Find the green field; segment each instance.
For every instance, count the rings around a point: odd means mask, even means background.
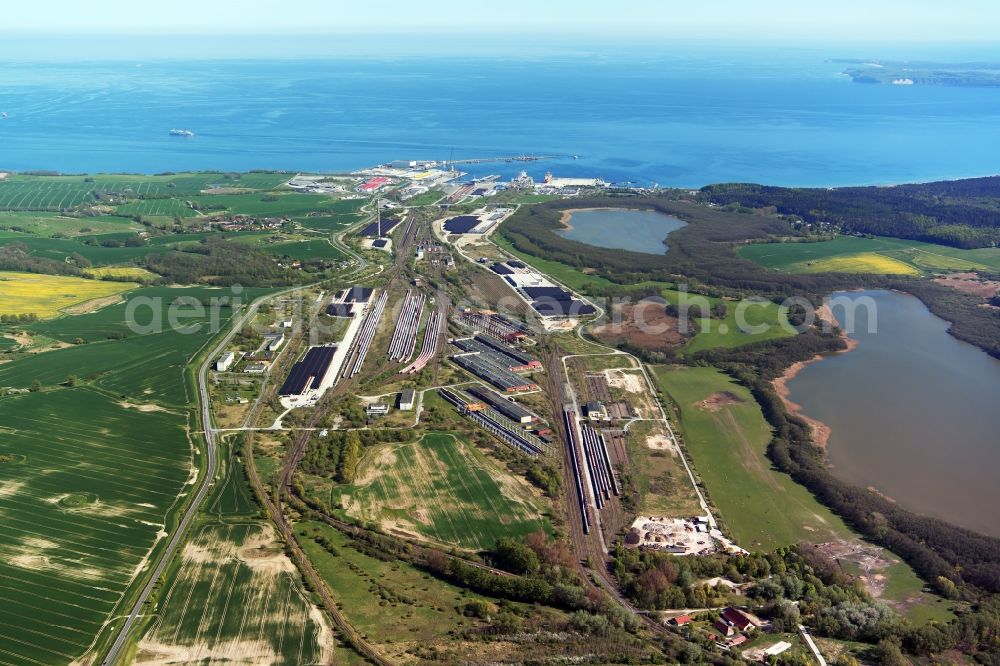
[[[142,230],[142,226],[127,218],[108,216],[81,216],[77,217],[45,212],[19,212],[0,211],[0,232],[19,229],[21,234],[40,236],[51,236],[55,234],[65,234],[71,236],[128,232]]]
[[[256,173],[230,175],[219,173],[188,173],[158,176],[120,175],[101,174],[93,176],[38,176],[12,175],[0,181],[0,210],[64,210],[83,205],[97,204],[94,191],[115,193],[137,198],[141,196],[173,197],[195,195],[214,186],[259,189],[271,189],[279,186],[289,179],[288,174]]]
[[[188,406],[194,397],[190,382],[184,381],[185,369],[191,356],[205,344],[212,314],[193,305],[174,305],[176,298],[185,297],[200,300],[226,296],[229,292],[221,289],[152,287],[135,290],[128,295],[128,301],[90,314],[61,318],[24,327],[30,333],[70,343],[79,338],[86,342],[24,358],[0,365],[0,387],[26,388],[36,379],[46,386],[62,383],[71,373],[102,388],[138,402],[156,402],[171,406]],[[162,330],[139,335],[126,324],[126,317],[132,301],[141,305],[133,308],[137,323],[147,327],[158,318],[163,322]],[[181,323],[190,328],[175,330],[168,325],[172,309]],[[243,290],[245,303],[262,294],[263,290]],[[219,309],[219,319],[222,323],[233,314],[230,308]]]
[[[379,560],[355,550],[341,532],[321,523],[305,522],[296,526],[303,549],[331,591],[333,596],[356,630],[375,644],[396,663],[423,663],[413,657],[413,651],[436,646],[457,647],[460,639],[455,633],[481,625],[483,621],[462,615],[462,607],[470,601],[492,601],[487,598],[444,582],[404,562]],[[335,556],[315,541],[316,536],[326,538],[335,549]],[[482,656],[483,642],[476,641],[471,644],[471,650]],[[465,659],[456,658],[442,663],[470,663]]]
[[[177,217],[192,217],[198,214],[184,202],[173,198],[162,198],[158,199],[150,199],[138,200],[118,206],[114,209],[118,215],[127,216],[139,215],[144,216]]]
[[[380,445],[367,451],[359,466],[355,483],[349,486],[338,486],[333,489],[333,503],[343,505],[346,515],[374,522],[440,544],[475,550],[491,548],[499,536],[521,536],[540,530],[550,531],[548,520],[543,516],[542,501],[526,482],[507,473],[466,440],[449,433],[429,433],[416,442]]]
[[[682,347],[682,353],[689,354],[712,348],[733,348],[748,344],[787,337],[795,335],[794,329],[784,326],[787,322],[787,308],[766,300],[723,301],[719,298],[687,294],[687,302],[692,304],[689,310],[699,330]],[[701,309],[701,301],[706,301],[709,308],[723,302],[726,306],[726,316],[720,319],[699,316],[705,311]],[[674,304],[683,303],[682,294],[675,290],[665,289],[662,294],[667,301]]]
[[[161,530],[170,529],[169,518],[192,472],[187,416],[183,413],[142,411],[121,406],[117,399],[85,387],[10,396],[0,399],[0,454],[14,454],[17,462],[0,464],[0,514],[4,528],[0,533],[0,663],[68,664],[86,651],[120,603],[135,575],[141,570]]]
[[[324,618],[307,599],[299,583],[298,573],[275,539],[274,529],[263,523],[204,525],[181,550],[177,571],[170,579],[157,611],[157,620],[139,643],[134,664],[162,664],[166,658],[172,663],[257,663],[299,665],[330,663],[332,636]]]
[[[169,313],[182,295],[201,301],[229,294],[223,289],[150,287],[133,291],[128,298],[143,305],[134,314],[141,324],[161,316],[164,329],[142,334],[126,326],[127,302],[84,315],[67,316],[22,327],[31,336],[46,341],[79,342],[63,348],[21,356],[0,366],[0,386],[23,389],[37,379],[44,390],[0,397],[0,454],[14,455],[14,462],[0,464],[0,510],[5,528],[0,535],[0,618],[6,627],[18,627],[17,636],[1,630],[0,663],[66,663],[83,655],[96,637],[107,638],[106,621],[118,608],[151,548],[162,542],[159,532],[173,530],[174,512],[191,487],[193,450],[187,434],[195,427],[194,391],[190,360],[209,340],[210,311],[182,321],[201,328],[187,333],[169,326]],[[229,466],[216,511],[257,512],[245,492],[241,494],[231,480],[242,478],[238,461]],[[79,378],[74,389],[60,386],[71,373]],[[217,313],[221,325],[234,313],[230,307]],[[250,300],[265,292],[245,289],[243,299]],[[191,305],[185,312],[197,314]]]
[[[806,273],[822,271],[925,274],[957,271],[1000,270],[1000,248],[988,248],[965,250],[941,245],[884,237],[863,238],[853,237],[839,237],[829,241],[749,244],[738,249],[738,253],[743,257],[768,268],[794,273]]]
[[[325,195],[279,192],[266,193],[254,192],[254,193],[198,195],[190,198],[204,214],[224,212],[260,217],[288,217],[303,216],[314,211],[338,212],[337,200]]]
[[[656,367],[653,372],[660,387],[678,407],[686,449],[713,502],[719,509],[735,540],[744,547],[767,550],[804,541],[823,541],[838,537],[850,537],[851,533],[842,521],[815,500],[809,492],[786,475],[775,470],[766,456],[766,448],[771,438],[771,431],[751,393],[714,368],[679,368]]]

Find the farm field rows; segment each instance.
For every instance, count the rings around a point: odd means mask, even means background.
[[[151,287],[136,290],[129,295],[128,302],[112,306],[90,314],[61,318],[24,327],[27,332],[70,343],[79,338],[85,342],[22,358],[0,365],[0,387],[26,388],[36,379],[44,385],[63,383],[69,373],[100,387],[139,402],[156,402],[172,406],[188,406],[194,397],[190,383],[184,379],[189,358],[206,343],[212,314],[195,305],[181,306],[173,305],[178,297],[189,297],[195,301],[226,296],[229,292],[207,288],[185,288]],[[145,326],[153,324],[156,331],[140,335],[125,324],[130,301],[141,304],[133,309],[138,324]],[[180,320],[190,331],[174,330],[169,324],[171,308],[185,318]],[[241,297],[246,303],[265,291],[257,289],[246,289]],[[218,317],[222,323],[232,315],[232,308],[222,308]],[[155,327],[157,317],[163,326]],[[115,285],[119,283],[94,282]]]
[[[125,292],[139,285],[132,283],[114,282],[86,279],[76,277],[47,275],[34,273],[0,272],[0,314],[34,314],[43,319],[57,316],[65,309],[98,299],[102,299]]]
[[[1000,270],[1000,248],[987,248],[966,250],[940,245],[886,237],[839,237],[831,240],[818,242],[797,242],[752,244],[741,247],[737,252],[743,257],[768,268],[794,273],[806,273],[827,271],[842,272],[864,272],[896,274],[918,274],[957,271]]]
[[[186,544],[178,557],[177,570],[170,580],[158,605],[158,618],[139,644],[134,664],[193,663],[256,663],[302,665],[329,663],[333,637],[325,619],[306,597],[293,564],[284,553],[272,527],[264,522],[205,524]]]
[[[0,514],[4,528],[0,533],[0,620],[2,641],[0,664],[68,664],[86,651],[117,608],[133,579],[143,570],[151,548],[160,539],[191,475],[191,449],[186,432],[189,423],[184,413],[143,411],[122,406],[117,400],[87,387],[24,394],[0,398],[0,454],[13,456],[15,461],[0,464]]]
[[[334,503],[340,503],[347,515],[381,524],[387,529],[397,530],[435,543],[475,550],[491,548],[500,536],[520,537],[532,532],[551,529],[541,507],[542,501],[530,486],[501,469],[465,439],[446,433],[429,433],[416,442],[380,445],[366,452],[359,466],[355,483],[348,486],[337,486],[332,490]]]

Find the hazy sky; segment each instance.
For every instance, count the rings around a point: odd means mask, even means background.
[[[0,33],[58,33],[85,36],[99,34],[148,32],[201,34],[240,33],[419,33],[538,32],[550,34],[592,34],[680,39],[740,38],[745,41],[789,40],[868,41],[938,41],[997,40],[1000,33],[1000,4],[994,0],[630,0],[501,0],[493,3],[462,0],[176,0],[153,2],[142,0],[35,0],[24,2],[5,1],[0,22]]]

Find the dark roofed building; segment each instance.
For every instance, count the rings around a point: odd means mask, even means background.
[[[593,314],[596,312],[594,307],[577,299],[567,298],[568,299],[541,298],[533,301],[531,305],[540,315],[553,317],[568,316],[583,316]]]
[[[353,305],[345,303],[332,303],[327,307],[326,312],[329,316],[341,318],[348,318],[353,316]]]
[[[533,299],[538,299],[549,298],[559,300],[568,300],[572,298],[572,294],[559,287],[550,286],[546,287],[524,287],[523,291],[528,298]]]
[[[515,272],[502,263],[497,262],[492,265],[491,268],[492,271],[500,275],[510,275]]]
[[[370,299],[373,292],[373,288],[358,286],[354,286],[348,290],[342,300],[346,303],[367,303]]]
[[[463,234],[469,232],[481,223],[479,217],[471,215],[464,215],[451,218],[445,222],[444,229],[448,232],[454,234]]]

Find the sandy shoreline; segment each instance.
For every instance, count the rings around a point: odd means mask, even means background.
[[[786,369],[784,374],[772,381],[772,385],[788,411],[793,415],[803,420],[810,426],[815,444],[821,448],[826,450],[832,431],[828,425],[803,413],[801,405],[790,400],[790,391],[787,384],[791,380],[809,364],[823,359],[826,355],[818,354],[811,359],[794,363]],[[817,319],[835,326],[839,325],[829,307],[826,303],[816,310]],[[841,336],[846,344],[846,348],[835,353],[846,353],[852,351],[859,344],[858,340],[849,337],[842,329]]]

